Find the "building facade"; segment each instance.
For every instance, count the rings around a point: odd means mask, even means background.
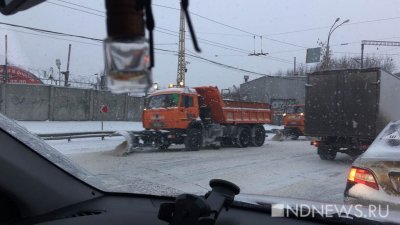
[[[286,109],[287,105],[296,104],[304,104],[305,100],[305,91],[306,77],[302,76],[265,76],[247,82],[240,85],[240,95],[243,100],[250,101],[262,102],[271,104],[271,106],[273,113],[273,124],[280,125],[282,121],[282,115]]]
[[[2,65],[0,65],[0,83],[5,83],[24,84],[28,84],[39,85],[44,83],[37,77],[33,74],[21,68],[14,66],[6,65],[8,66]]]

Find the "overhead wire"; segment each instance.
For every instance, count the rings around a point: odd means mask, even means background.
[[[262,36],[262,35],[247,31],[243,29],[232,26],[215,20],[191,11],[191,14],[198,17],[203,19],[229,28],[232,29],[245,33],[252,36]],[[274,39],[265,37],[263,37],[264,39],[272,41],[279,43],[293,46],[302,48],[306,48],[306,47],[291,43]],[[82,5],[71,3],[61,0],[55,0],[58,1],[63,2],[67,4],[69,4],[87,9],[91,9],[97,11],[95,12],[100,12],[105,13],[105,12],[90,8]],[[167,8],[175,10],[180,10],[179,8],[171,7],[163,5],[157,4],[151,4],[158,7],[160,7]],[[68,8],[81,11],[75,8],[63,5],[54,3],[55,2],[45,1],[62,7],[64,6]],[[94,14],[83,10],[82,12],[92,14]],[[100,16],[102,15],[95,14],[93,15]]]
[[[234,51],[238,52],[240,51],[247,54],[249,53],[249,51],[232,46],[212,41],[202,38],[198,38],[201,42],[212,46]],[[173,31],[165,28],[159,27],[158,26],[155,30],[158,32],[170,35],[177,36],[176,31]],[[98,12],[100,12],[105,13],[105,12],[87,7],[79,4],[71,3],[61,0],[55,0],[57,1],[65,3],[84,8],[94,10]],[[277,57],[264,57],[264,58],[276,61],[285,63],[289,63],[291,64],[292,62],[288,60],[279,58]],[[69,7],[64,5],[53,3],[56,5],[62,7],[66,7],[70,9],[74,9],[85,13],[94,14],[89,12],[76,9],[77,8]],[[166,33],[165,31],[168,31],[173,33],[174,34]],[[52,3],[54,2],[47,1],[47,3]],[[164,31],[160,31],[159,29],[164,30]],[[100,16],[105,17],[104,15],[101,15]],[[158,4],[153,4],[156,5]],[[189,39],[191,38],[186,38]]]
[[[0,24],[20,28],[26,29],[38,32],[44,32],[50,34],[54,34],[72,37],[85,39],[93,41],[102,42],[104,41],[101,39],[80,35],[70,34],[59,32],[48,30],[31,27],[18,25],[14,24],[0,22]],[[265,74],[264,74],[248,70],[233,66],[217,62],[213,60],[207,59],[203,57],[194,55],[192,54],[186,54],[187,56],[202,60],[225,68],[232,69],[238,71],[245,72],[262,76],[267,75]],[[66,40],[66,39],[61,38],[57,37],[51,37],[47,35],[35,34],[27,32],[19,31],[15,30],[18,32],[34,35],[52,38],[64,40]],[[177,51],[170,50],[158,48],[154,49],[158,51],[168,52],[172,53],[177,54]],[[100,47],[102,45],[96,44]],[[84,44],[89,44],[85,42]],[[72,40],[68,40],[69,41],[74,41]]]

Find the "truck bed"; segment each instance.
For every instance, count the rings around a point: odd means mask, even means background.
[[[266,124],[271,123],[271,118],[270,105],[266,103],[251,102],[237,101],[227,100],[223,100],[217,87],[206,86],[204,87],[196,87],[194,88],[197,92],[203,99],[204,102],[211,111],[211,117],[213,122],[223,124]]]

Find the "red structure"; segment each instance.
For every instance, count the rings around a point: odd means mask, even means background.
[[[40,80],[40,79],[33,74],[21,68],[14,66],[8,66],[0,65],[0,83],[7,83],[28,84],[35,84],[39,85],[44,83]],[[6,66],[7,70],[6,74],[4,70]]]

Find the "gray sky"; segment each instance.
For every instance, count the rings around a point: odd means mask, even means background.
[[[251,0],[247,1],[231,0],[227,1],[209,0],[191,0],[189,9],[199,15],[247,31],[242,32],[210,21],[192,14],[192,20],[203,51],[200,55],[204,58],[251,71],[273,75],[275,71],[293,68],[293,57],[297,57],[298,64],[305,62],[305,47],[317,47],[317,39],[326,40],[329,28],[338,16],[343,21],[350,18],[350,23],[339,28],[331,36],[331,48],[335,56],[347,55],[359,57],[361,40],[377,40],[400,41],[400,0],[394,0],[269,0]],[[47,70],[51,67],[55,67],[55,58],[61,58],[63,71],[65,69],[67,57],[68,44],[72,43],[71,70],[72,77],[84,76],[91,77],[103,69],[103,56],[101,43],[75,38],[51,35],[0,25],[0,35],[9,34],[9,58],[12,63],[39,70]],[[104,0],[88,0],[84,1],[68,0],[68,2],[83,5],[100,11],[95,11],[74,6],[58,0],[50,0],[30,10],[8,17],[1,15],[0,21],[51,30],[105,39]],[[205,85],[217,85],[222,88],[240,84],[247,73],[230,70],[197,59],[186,57],[189,62],[186,82],[188,86]],[[153,6],[156,22],[155,42],[157,48],[177,50],[178,38],[165,29],[174,31],[177,35],[179,23],[179,11],[158,6]],[[156,52],[156,66],[153,72],[155,80],[163,86],[176,81],[177,55]],[[398,71],[400,67],[400,47],[367,46],[365,53],[379,55],[388,54],[394,58]],[[270,57],[251,57],[247,54],[254,51],[252,34],[263,35],[263,51],[268,52]],[[179,0],[153,0],[153,3],[178,8]],[[0,38],[0,60],[4,62],[4,38]],[[187,39],[186,46],[189,52],[194,52],[191,41]],[[256,36],[256,52],[260,52],[260,38]],[[90,14],[59,6],[60,5],[71,7],[90,12]],[[215,46],[215,42],[224,44],[223,48]],[[257,75],[250,75],[251,79],[257,78]],[[350,43],[347,45],[339,45],[342,43]],[[158,31],[170,33],[166,34]]]

